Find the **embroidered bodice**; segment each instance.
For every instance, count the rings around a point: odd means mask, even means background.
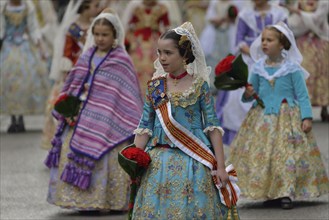
[[[213,99],[209,90],[209,85],[200,78],[196,78],[191,88],[184,92],[176,93],[169,93],[165,90],[166,85],[158,92],[163,97],[167,97],[171,104],[172,117],[179,123],[190,131],[201,140],[209,147],[211,146],[206,134],[210,130],[217,128],[221,131],[220,125],[215,113]],[[143,114],[138,127],[135,131],[135,133],[140,134],[147,133],[151,137],[146,147],[153,147],[159,144],[168,144],[173,147],[173,145],[166,135],[162,127],[159,119],[156,113],[152,102],[152,98],[150,94],[150,90],[154,90],[160,87],[163,82],[166,82],[165,78],[160,77],[158,82],[157,79],[152,80],[153,85],[149,85],[147,93],[147,97],[144,104]]]
[[[13,43],[18,45],[22,43],[22,42],[26,40],[26,36],[24,35],[27,29],[27,20],[28,10],[25,4],[24,4],[20,6],[12,6],[6,5],[6,8],[4,12],[6,25],[5,34],[5,40]]]
[[[265,106],[265,114],[279,114],[282,101],[285,99],[291,107],[298,105],[300,108],[302,120],[304,118],[312,118],[312,110],[305,81],[304,76],[302,69],[295,64],[287,62],[283,62],[280,66],[271,67],[266,65],[265,68],[258,68],[261,62],[255,64],[249,82],[253,85],[254,89],[259,96],[264,102]],[[254,100],[252,98],[247,100],[242,97],[243,102]],[[258,103],[254,103],[255,106]]]

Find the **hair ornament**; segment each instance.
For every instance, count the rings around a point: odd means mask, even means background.
[[[181,35],[179,42],[180,47],[185,41],[188,41],[188,39],[187,35]]]

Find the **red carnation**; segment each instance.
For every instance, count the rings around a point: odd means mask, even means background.
[[[148,154],[141,149],[136,147],[132,148],[128,148],[122,151],[122,155],[131,160],[136,161],[138,166],[145,168],[147,168],[151,160]]]
[[[132,218],[132,212],[134,204],[135,197],[137,193],[138,186],[139,186],[142,175],[145,172],[149,165],[151,161],[151,159],[148,153],[147,153],[133,144],[128,146],[119,152],[118,157],[118,161],[120,165],[129,175],[131,179],[130,197],[129,201],[128,214],[128,219],[131,220]]]
[[[232,70],[232,62],[234,61],[235,57],[236,56],[230,55],[226,57],[218,63],[215,69],[215,73],[217,77],[218,76],[222,74],[222,73],[226,73]]]
[[[236,57],[230,54],[229,55],[220,61],[217,65],[215,69],[215,80],[214,84],[216,88],[223,90],[234,90],[242,87],[246,87],[249,86],[248,81],[248,67],[244,62],[242,58],[242,55],[240,54]],[[256,95],[254,95],[254,97],[262,108],[264,108],[264,104],[262,100]]]
[[[61,95],[56,101],[55,104],[56,105],[59,103],[68,99],[68,95],[66,94]]]

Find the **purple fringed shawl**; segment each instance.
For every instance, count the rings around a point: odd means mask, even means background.
[[[124,49],[117,47],[107,54],[104,59],[95,69],[92,75],[92,80],[87,98],[82,108],[73,134],[70,143],[70,148],[75,152],[97,160],[101,158],[104,154],[120,143],[125,141],[133,136],[133,131],[138,125],[142,112],[142,102],[138,79],[130,58]],[[61,95],[65,93],[70,95],[79,96],[88,77],[93,56],[97,48],[93,47],[80,57],[77,63],[68,76],[62,90]]]
[[[98,160],[106,153],[119,144],[129,139],[133,136],[133,131],[138,125],[142,112],[142,100],[138,80],[130,58],[124,49],[118,47],[111,50],[94,70],[90,70],[96,49],[94,46],[81,56],[67,78],[60,95],[66,94],[80,97],[91,72],[92,79],[87,98],[83,103],[75,128],[70,141],[70,147],[72,151],[67,156],[69,159],[62,172],[60,179],[65,182],[84,190],[89,188],[92,177],[92,171],[95,165],[93,160]],[[54,115],[60,122],[52,142],[53,147],[49,152],[45,162],[48,167],[58,167],[62,142],[62,137],[64,130],[67,125],[64,118],[54,111]]]

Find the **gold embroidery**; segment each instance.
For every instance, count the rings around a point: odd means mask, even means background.
[[[19,12],[13,12],[6,10],[5,11],[5,16],[7,16],[10,23],[14,25],[14,26],[18,26],[22,23],[23,19],[25,19],[27,17],[28,13],[27,6],[25,6],[25,9],[23,11]]]
[[[196,103],[199,97],[202,93],[202,91],[201,89],[204,82],[201,78],[199,78],[192,84],[193,90],[189,91],[188,92],[186,95],[182,92],[175,92],[169,93],[169,98],[172,104],[173,103],[175,107],[179,106],[185,108],[190,105],[192,105]]]

